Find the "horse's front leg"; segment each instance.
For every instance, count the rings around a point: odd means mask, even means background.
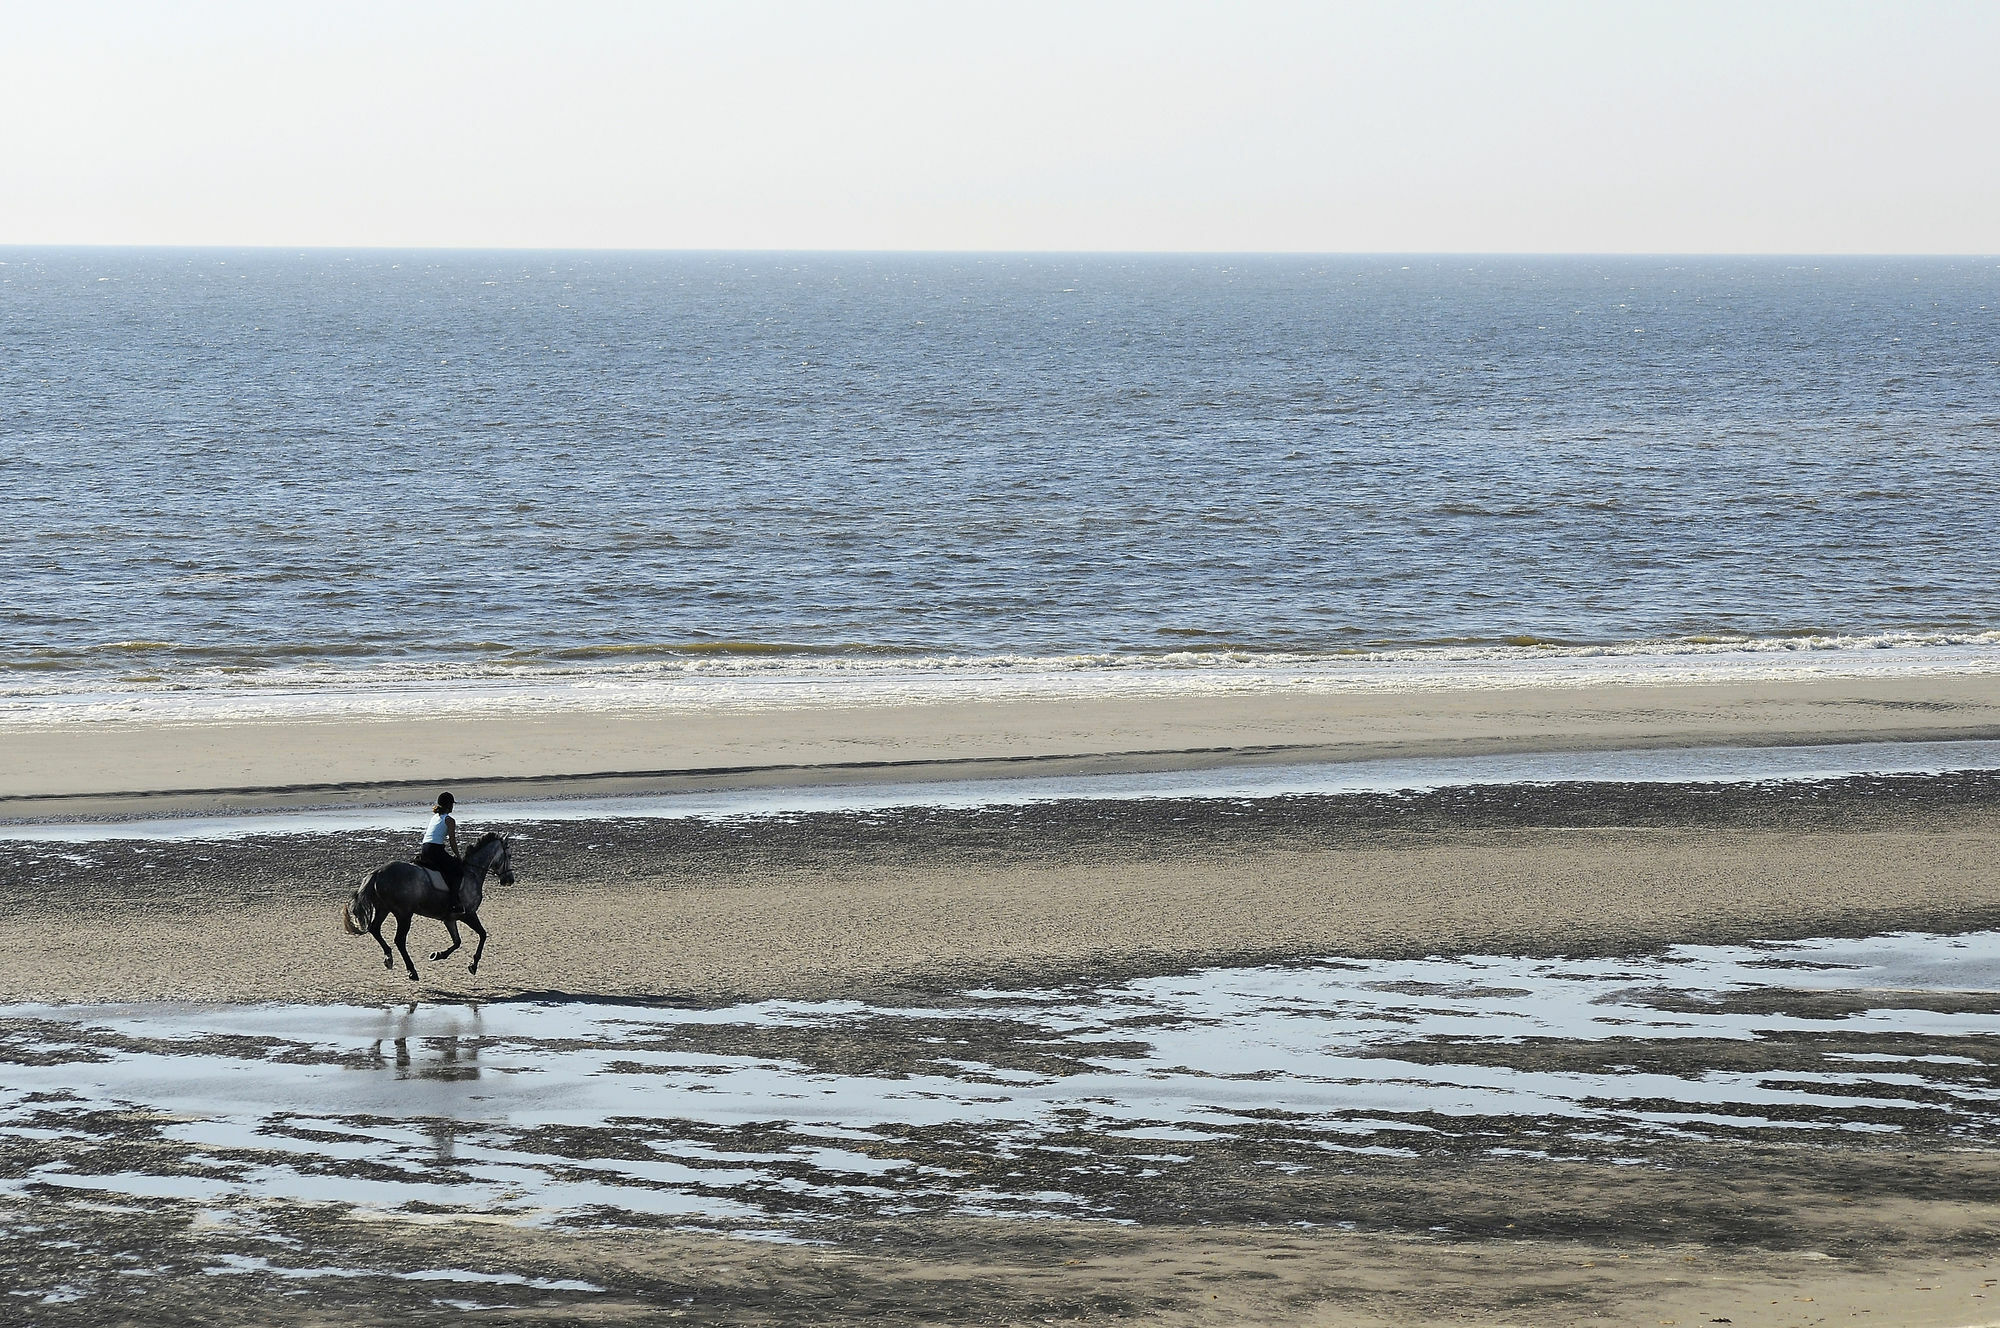
[[[448,917],[444,920],[452,943],[447,949],[431,954],[431,960],[435,962],[444,960],[461,947],[462,941],[456,921]]]
[[[398,924],[395,936],[395,948],[401,955],[405,963],[409,979],[413,981],[418,980],[418,974],[407,948],[406,941],[411,924],[411,913],[399,913],[397,916]]]
[[[487,932],[475,913],[466,915],[463,920],[474,931],[478,938],[478,943],[468,971],[476,975],[487,938]]]

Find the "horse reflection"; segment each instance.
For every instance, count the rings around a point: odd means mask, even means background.
[[[424,1038],[397,1037],[390,1041],[393,1052],[384,1052],[384,1039],[374,1040],[371,1049],[372,1068],[383,1069],[394,1067],[396,1078],[456,1082],[477,1080],[482,1072],[478,1061],[482,1039],[455,1035]]]

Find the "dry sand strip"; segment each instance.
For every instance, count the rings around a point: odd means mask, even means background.
[[[1488,787],[1421,795],[1275,799],[1261,802],[1156,801],[806,816],[749,822],[646,821],[542,823],[517,829],[515,888],[495,888],[482,913],[493,936],[479,975],[465,972],[469,949],[443,965],[426,959],[445,940],[441,924],[420,919],[411,941],[424,981],[384,968],[374,941],[341,932],[339,908],[369,869],[407,853],[409,837],[370,831],[217,842],[0,843],[0,1000],[375,1000],[411,998],[492,999],[535,993],[709,1001],[958,989],[971,982],[1041,982],[1321,955],[1629,953],[1671,944],[2000,926],[2000,776],[1868,776],[1821,785]]]
[[[791,784],[1167,770],[1255,763],[1685,747],[2000,738],[2000,673],[1903,677],[1816,677],[1674,685],[1635,683],[1322,691],[1304,685],[1276,690],[726,709],[690,706],[612,711],[477,712],[439,717],[282,719],[170,723],[128,719],[0,725],[0,818],[82,818],[341,802],[416,802],[444,782],[471,799]]]

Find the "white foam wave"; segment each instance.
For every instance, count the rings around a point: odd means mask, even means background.
[[[408,662],[362,669],[325,666],[179,672],[164,678],[0,677],[0,722],[44,724],[119,718],[161,722],[634,709],[754,710],[983,700],[1135,697],[1247,692],[1314,693],[1518,688],[2000,673],[2000,631],[1731,639],[1705,638],[1590,645],[1473,645],[1327,653],[1216,649],[1154,654],[855,656],[713,656],[570,664]]]

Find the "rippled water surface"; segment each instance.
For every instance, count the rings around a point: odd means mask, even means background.
[[[930,1006],[773,1002],[717,1009],[577,1003],[386,1007],[13,1007],[0,1012],[0,1152],[6,1189],[243,1204],[266,1200],[491,1213],[526,1222],[676,1220],[795,1235],[831,1218],[959,1213],[1144,1220],[1221,1170],[1278,1177],[1335,1169],[1356,1158],[1528,1157],[1632,1166],[1688,1143],[1759,1140],[1831,1145],[1863,1137],[1990,1146],[2000,1128],[2000,933],[1677,949],[1656,958],[1582,960],[1469,957],[1213,970],[1093,988],[971,993]]]
[[[139,688],[291,666],[548,666],[741,652],[1030,656],[1221,647],[1306,652],[1538,638],[1605,642],[1707,634],[1978,632],[2000,626],[2000,547],[1990,495],[2000,488],[2000,270],[1991,260],[1074,258],[10,250],[0,258],[0,683],[87,677]]]

